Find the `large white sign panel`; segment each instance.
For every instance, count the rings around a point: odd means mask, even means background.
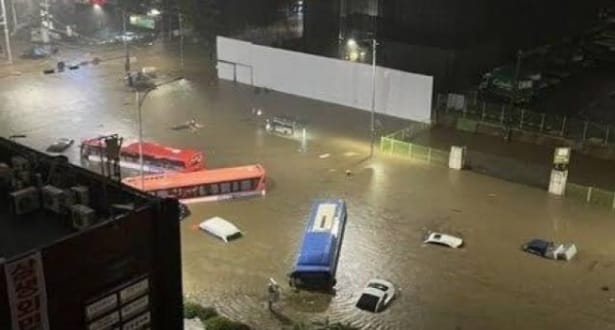
[[[49,326],[47,310],[47,306],[46,287],[43,268],[43,264],[40,252],[35,252],[21,258],[6,263],[4,267],[6,277],[10,308],[11,312],[12,330],[29,330],[33,329],[42,330],[49,330]]]
[[[266,88],[286,93],[320,100],[365,110],[371,110],[373,75],[373,68],[369,65],[261,46],[218,36],[218,70],[219,78]],[[379,67],[376,68],[376,112],[387,115],[427,123],[431,123],[431,105],[433,89],[433,77]],[[228,63],[235,63],[232,74],[229,73]]]

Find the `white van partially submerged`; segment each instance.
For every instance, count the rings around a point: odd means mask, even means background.
[[[214,217],[204,221],[199,224],[200,229],[207,232],[212,235],[217,237],[228,243],[228,242],[237,238],[241,237],[242,233],[235,225],[224,219],[220,217]]]

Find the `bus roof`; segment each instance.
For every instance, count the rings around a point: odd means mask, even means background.
[[[337,251],[338,239],[340,239],[341,231],[344,230],[344,224],[339,222],[345,221],[344,217],[345,209],[345,202],[340,199],[328,199],[324,200],[317,200],[313,202],[309,217],[306,225],[306,229],[295,269],[295,271],[309,271],[330,269],[336,267],[332,263]]]
[[[180,173],[169,173],[154,175],[148,175],[144,176],[143,191],[152,191],[182,187],[187,187],[211,183],[223,182],[248,179],[261,177],[265,175],[265,170],[260,164],[243,166],[214,169],[209,169],[192,172]],[[141,176],[124,178],[122,182],[139,190],[141,186]]]
[[[142,142],[142,148],[143,154],[159,158],[182,161],[187,162],[191,161],[194,157],[202,154],[196,150],[190,149],[179,149],[165,146],[157,143],[149,142]],[[133,154],[139,154],[139,143],[135,142],[128,145],[122,148],[122,152],[125,152]]]

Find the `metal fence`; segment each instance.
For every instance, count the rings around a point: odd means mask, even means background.
[[[615,126],[601,124],[569,117],[540,113],[504,104],[496,104],[484,102],[478,102],[476,98],[463,96],[454,98],[455,102],[451,102],[451,97],[439,94],[436,103],[436,108],[439,117],[447,117],[464,118],[505,128],[510,128],[564,138],[577,142],[608,146],[615,146]]]
[[[449,152],[429,147],[419,145],[396,139],[396,136],[401,138],[402,134],[400,130],[398,132],[385,136],[381,137],[380,144],[380,151],[386,154],[393,155],[401,157],[425,162],[431,165],[448,166]]]
[[[566,187],[565,196],[567,198],[576,199],[587,203],[609,208],[615,211],[615,192],[597,188],[579,185],[572,183],[567,183]]]

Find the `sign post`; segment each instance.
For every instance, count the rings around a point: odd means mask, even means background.
[[[570,160],[571,150],[570,148],[565,147],[563,148],[556,148],[554,156],[553,168],[552,168],[549,186],[549,193],[556,195],[561,196],[565,194],[568,172],[568,165]]]

